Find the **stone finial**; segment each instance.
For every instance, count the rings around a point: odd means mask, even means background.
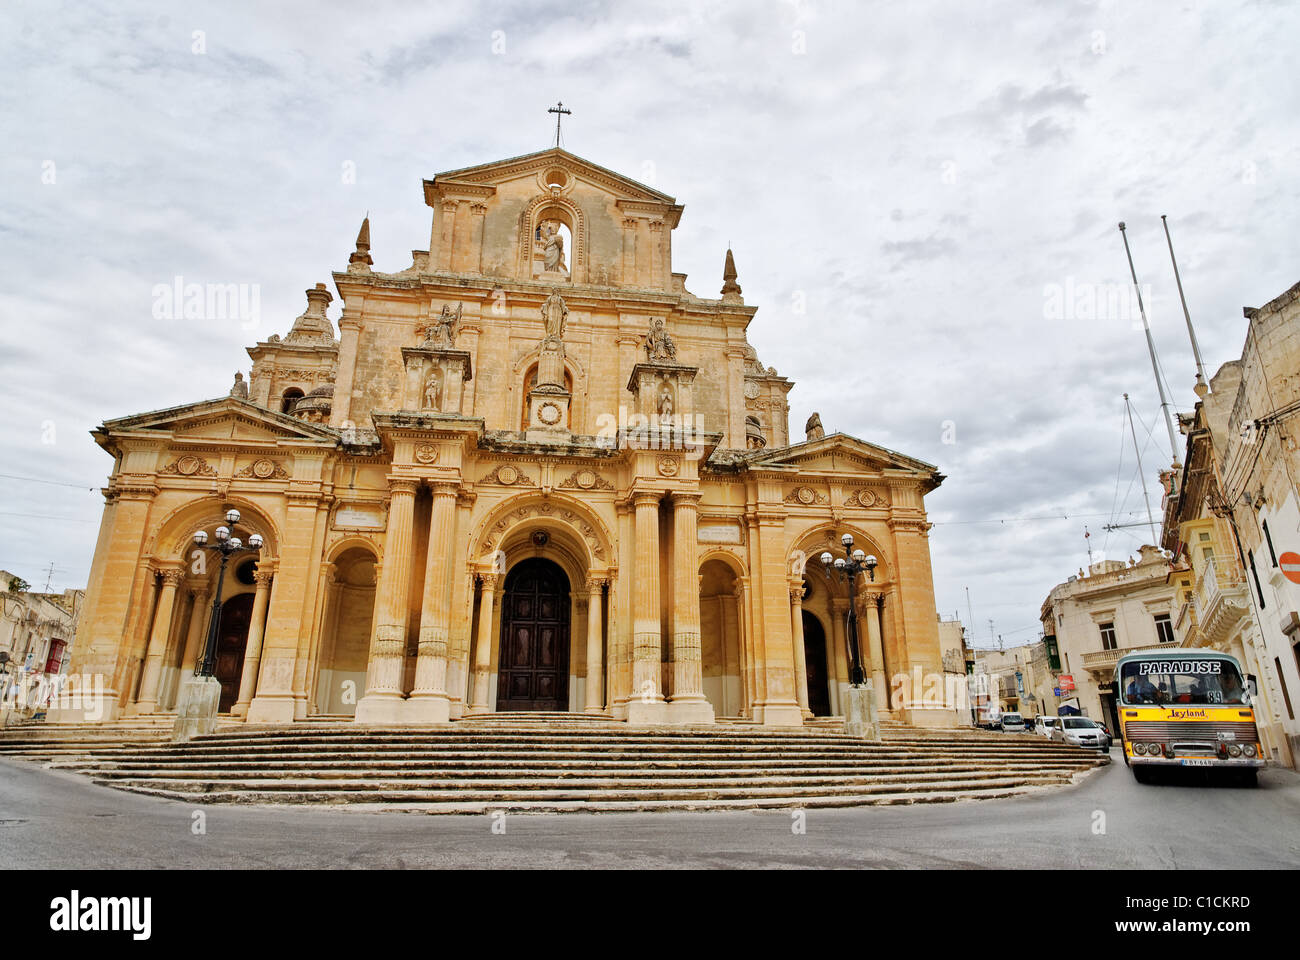
[[[356,248],[349,258],[349,272],[368,272],[373,262],[370,252],[370,228],[368,214],[363,221],[356,240]]]
[[[317,283],[314,287],[306,291],[307,307],[303,314],[296,318],[290,332],[286,338],[286,342],[297,342],[319,340],[334,342],[334,334],[333,325],[326,315],[326,310],[333,298],[324,283]]]
[[[743,302],[742,289],[736,281],[738,276],[732,252],[729,247],[726,253],[724,268],[724,283],[721,290],[722,298],[725,302]]]
[[[229,396],[247,400],[249,396],[249,386],[244,380],[243,373],[237,371],[234,375],[234,382],[229,392]]]
[[[808,419],[805,426],[807,442],[822,439],[825,434],[824,430],[820,417],[819,412],[814,412]]]

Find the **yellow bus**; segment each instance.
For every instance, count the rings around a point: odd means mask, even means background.
[[[1116,665],[1115,685],[1124,758],[1138,782],[1148,782],[1150,773],[1157,767],[1191,767],[1232,770],[1249,783],[1255,782],[1257,772],[1265,763],[1250,697],[1238,661],[1227,654],[1209,650],[1175,649],[1136,652],[1123,656]]]

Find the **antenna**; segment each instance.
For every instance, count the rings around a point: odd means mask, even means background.
[[[1084,535],[1089,561],[1089,567],[1091,568],[1093,561],[1093,557],[1090,542],[1090,533],[1086,524],[1085,525],[1085,531]]]
[[[1190,317],[1173,248],[1166,215],[1161,214],[1161,218],[1164,228],[1170,253],[1181,303],[1184,314],[1197,368],[1196,381],[1194,391],[1198,397],[1204,397],[1208,391],[1208,387],[1198,343]]]
[[[52,576],[54,569],[54,563],[51,562],[47,575],[47,579],[44,592],[49,593],[51,584]]]
[[[1126,224],[1122,221],[1117,225],[1122,235],[1139,308],[1162,409],[1166,423],[1174,464],[1179,463],[1179,453],[1168,402],[1161,379],[1154,345],[1131,255],[1126,233]]]

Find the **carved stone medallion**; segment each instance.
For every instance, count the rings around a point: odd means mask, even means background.
[[[416,446],[414,454],[414,459],[419,463],[426,465],[435,463],[438,459],[439,453],[436,445],[429,443],[421,443]]]

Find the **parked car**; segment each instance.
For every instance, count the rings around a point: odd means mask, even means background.
[[[1006,712],[1001,715],[1000,728],[1003,732],[1024,732],[1026,728],[1023,716],[1018,713]]]
[[[1051,739],[1078,746],[1104,750],[1109,748],[1109,736],[1090,718],[1079,716],[1060,717],[1060,722],[1051,734]]]
[[[1034,725],[1034,732],[1045,737],[1051,737],[1052,733],[1058,726],[1061,718],[1056,716],[1044,715],[1040,715],[1035,718]]]
[[[1100,720],[1094,720],[1094,722],[1104,736],[1105,744],[1105,748],[1109,749],[1113,741],[1113,736],[1104,722]]]

